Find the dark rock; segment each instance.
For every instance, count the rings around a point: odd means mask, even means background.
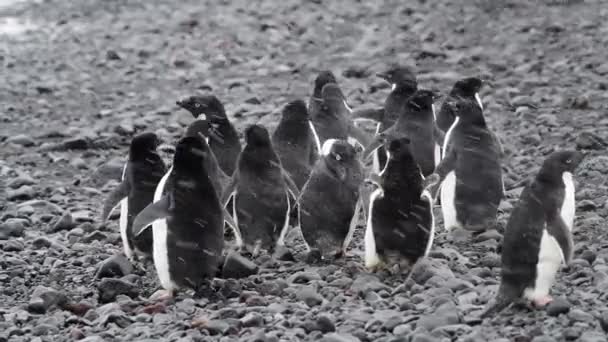
[[[596,204],[593,201],[585,199],[586,200],[582,200],[577,203],[577,208],[582,211],[591,211],[597,208]]]
[[[593,264],[597,257],[597,254],[594,252],[590,250],[586,250],[582,252],[580,256],[581,258],[588,261],[590,263],[588,264]]]
[[[117,310],[107,314],[99,318],[101,326],[106,326],[111,323],[115,324],[121,328],[126,328],[134,322],[121,310]]]
[[[133,271],[133,267],[131,263],[123,254],[117,254],[110,257],[101,263],[95,277],[98,278],[110,277],[111,278],[118,277],[122,277],[131,274]]]
[[[237,279],[244,278],[248,277],[257,273],[259,268],[255,263],[242,256],[236,252],[230,252],[226,257],[222,269],[222,277],[226,279],[230,278]]]
[[[51,229],[51,232],[57,232],[66,230],[70,230],[76,227],[76,225],[71,214],[71,213],[66,211],[63,214],[53,225]]]
[[[318,305],[320,305],[323,301],[323,297],[315,291],[312,287],[306,286],[299,290],[296,294],[296,298],[311,307]]]
[[[576,140],[576,144],[577,148],[582,149],[599,150],[603,149],[608,145],[602,138],[595,134],[591,132],[582,132],[577,136]]]
[[[562,314],[568,313],[570,311],[571,305],[565,298],[561,297],[556,297],[552,302],[547,305],[546,310],[547,314],[554,317],[559,315]]]
[[[277,247],[274,253],[274,258],[281,261],[296,262],[295,258],[289,249],[285,246],[277,246]]]
[[[322,279],[320,275],[318,273],[310,271],[308,272],[303,271],[301,272],[297,272],[292,275],[287,279],[288,283],[299,284],[306,284],[311,282],[312,281],[319,281]]]
[[[23,242],[18,240],[13,239],[11,240],[5,241],[1,246],[3,251],[8,252],[18,252],[23,251],[25,247]]]
[[[97,287],[99,295],[99,301],[102,303],[106,303],[114,301],[118,295],[126,295],[132,298],[138,297],[140,289],[135,285],[121,279],[107,278],[103,278],[99,283]]]
[[[0,225],[0,240],[6,240],[12,237],[19,237],[24,236],[25,226],[22,220],[16,219],[8,219]]]
[[[350,66],[343,71],[342,75],[347,78],[365,78],[370,76],[371,74],[370,70],[364,67],[354,66]]]
[[[111,60],[113,60],[118,61],[116,60],[121,60],[121,58],[116,51],[112,50],[108,50],[106,53],[106,59]]]
[[[324,314],[322,314],[317,317],[316,323],[317,327],[322,333],[326,333],[335,332],[336,328],[332,318],[328,315]]]
[[[502,235],[498,231],[494,229],[490,229],[490,230],[484,232],[476,236],[475,239],[476,242],[481,242],[486,241],[492,239],[499,241],[502,239]]]
[[[89,139],[82,137],[78,137],[70,139],[69,139],[62,142],[57,148],[59,150],[86,150],[90,148],[91,146]]]
[[[42,286],[39,286],[34,289],[30,301],[28,305],[28,311],[35,313],[45,313],[50,309],[54,307],[63,307],[68,301],[67,296],[63,293],[51,288]]]
[[[11,190],[10,189],[6,191],[6,197],[9,201],[20,200],[27,200],[31,199],[36,195],[36,191],[30,186],[26,185],[23,185],[17,189]]]

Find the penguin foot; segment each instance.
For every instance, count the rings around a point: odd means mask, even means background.
[[[149,297],[149,300],[154,301],[167,301],[173,299],[174,294],[173,291],[169,290],[160,289],[154,293]]]
[[[547,295],[541,297],[533,299],[533,303],[536,308],[542,308],[544,307],[553,301],[553,299],[551,296]]]

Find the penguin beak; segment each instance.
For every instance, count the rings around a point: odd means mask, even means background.
[[[347,173],[346,175],[346,170],[343,166],[339,165],[339,166],[335,168],[335,172],[338,177],[341,181],[344,181],[346,179]]]
[[[163,152],[168,153],[174,153],[175,151],[175,147],[169,144],[168,144],[162,143],[164,144],[159,145],[158,149]]]
[[[380,78],[386,81],[387,81],[388,77],[387,73],[381,72],[377,73],[376,72],[376,77]]]
[[[187,109],[185,106],[186,102],[185,100],[177,100],[176,103],[176,105],[182,108]]]

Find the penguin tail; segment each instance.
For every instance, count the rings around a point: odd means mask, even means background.
[[[514,298],[506,286],[501,283],[496,296],[493,301],[488,304],[485,310],[479,317],[483,319],[488,317],[493,314],[499,313],[513,303]]]

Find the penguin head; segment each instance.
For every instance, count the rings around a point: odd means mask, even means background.
[[[173,162],[174,168],[183,172],[192,173],[197,173],[204,172],[204,163],[210,152],[207,145],[199,138],[191,136],[183,137],[178,141],[175,152]]]
[[[271,144],[270,139],[269,133],[268,133],[267,129],[260,125],[251,125],[245,129],[245,141],[248,146],[254,146],[259,147],[264,146],[268,146]]]
[[[389,140],[386,144],[388,153],[389,155],[389,159],[402,160],[405,158],[414,160],[410,148],[410,139],[406,137],[400,137],[402,138],[397,138]]]
[[[583,153],[575,150],[565,150],[551,153],[545,160],[538,175],[542,178],[561,178],[564,172],[568,172],[573,173],[577,167],[582,161],[584,157]]]
[[[337,83],[327,83],[323,88],[321,94],[323,101],[322,107],[325,111],[329,111],[335,113],[342,113],[346,110],[345,101],[345,97]]]
[[[207,120],[196,119],[188,126],[184,135],[186,137],[196,137],[201,138],[207,141],[209,135],[212,128],[211,123]]]
[[[347,179],[349,166],[350,165],[357,160],[357,153],[354,147],[345,140],[333,139],[329,139],[324,142],[321,150],[321,154],[329,171],[333,173],[335,177],[343,181]]]
[[[457,81],[454,85],[451,91],[451,95],[456,96],[470,97],[474,97],[476,93],[478,93],[482,87],[483,83],[481,79],[476,77],[469,77]]]
[[[222,120],[226,119],[226,114],[223,105],[215,95],[198,95],[196,96],[192,96],[176,101],[177,105],[189,111],[195,118],[208,119],[212,121],[217,120]]]
[[[282,113],[282,119],[291,121],[292,120],[300,120],[305,121],[309,119],[309,114],[305,102],[301,100],[295,100],[290,102],[283,108]]]
[[[332,72],[328,70],[325,70],[320,72],[317,76],[314,81],[314,85],[313,96],[319,98],[321,97],[321,93],[324,86],[329,83],[337,83],[336,77],[335,76]]]
[[[416,112],[425,111],[432,111],[432,107],[434,99],[437,95],[437,93],[433,91],[424,89],[425,90],[417,90],[408,100],[407,104],[408,108]]]
[[[453,113],[459,118],[461,122],[465,122],[469,124],[481,126],[486,126],[485,120],[482,109],[479,105],[476,99],[472,99],[461,97],[457,97],[455,101],[446,102],[451,108]]]
[[[133,138],[130,147],[130,153],[131,157],[136,158],[139,156],[144,156],[150,153],[155,152],[157,148],[162,142],[155,133],[150,132],[146,132],[138,135]]]
[[[417,87],[417,80],[415,75],[411,69],[400,65],[392,65],[384,71],[376,74],[376,76],[384,80],[390,84],[394,86],[402,87],[415,90]]]

